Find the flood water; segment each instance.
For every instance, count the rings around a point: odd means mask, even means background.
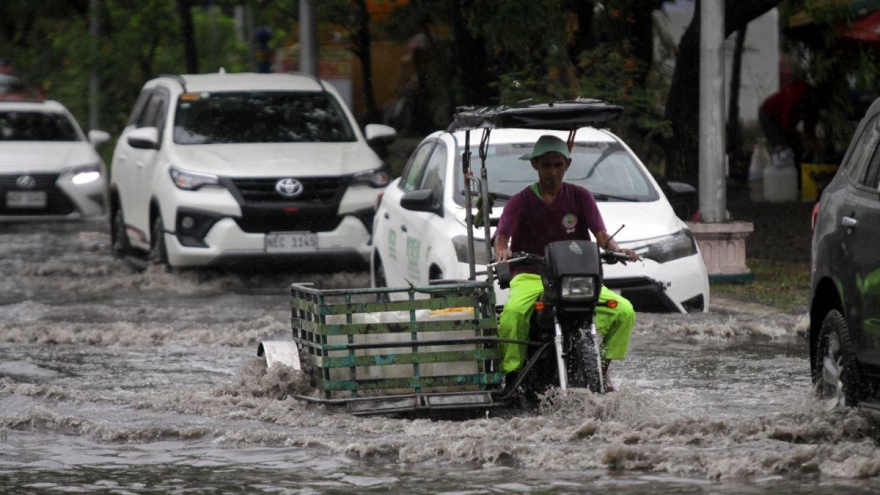
[[[716,312],[699,315],[639,315],[628,359],[611,367],[618,391],[601,397],[571,391],[537,413],[502,411],[469,419],[445,420],[347,416],[276,396],[297,382],[283,367],[267,373],[255,350],[260,340],[290,337],[288,287],[291,282],[314,282],[321,288],[366,287],[368,273],[226,273],[207,271],[169,273],[158,267],[140,273],[112,257],[105,223],[0,225],[0,493],[212,494],[223,493],[312,494],[549,494],[612,493],[623,494],[843,494],[880,493],[880,415],[862,410],[824,412],[811,393],[807,358],[807,315]]]

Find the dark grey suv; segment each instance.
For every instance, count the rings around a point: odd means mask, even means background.
[[[858,127],[837,173],[822,194],[812,242],[812,275],[810,309],[810,352],[812,377],[818,393],[829,407],[859,405],[880,409],[880,186],[880,98],[872,104]]]

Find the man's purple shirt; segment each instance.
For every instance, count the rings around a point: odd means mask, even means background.
[[[536,193],[534,186],[526,188],[510,198],[506,204],[496,229],[496,234],[501,234],[511,239],[511,251],[516,252],[523,251],[543,256],[545,247],[548,243],[561,240],[590,240],[588,230],[594,234],[607,230],[593,195],[585,188],[567,183],[563,183],[561,189],[552,203],[548,205]],[[513,264],[510,268],[513,276],[521,273],[539,273],[538,267],[521,264]]]

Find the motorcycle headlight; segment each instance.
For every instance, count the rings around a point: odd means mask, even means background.
[[[561,297],[563,301],[586,301],[591,300],[597,297],[597,281],[595,277],[572,276],[566,276],[561,279],[560,288]]]
[[[390,175],[385,168],[380,168],[378,169],[368,170],[354,174],[352,181],[353,184],[365,184],[379,188],[387,186],[390,181]]]
[[[653,260],[659,263],[663,263],[693,255],[697,253],[697,245],[691,232],[687,229],[683,229],[673,235],[664,236],[652,241],[647,248],[647,252],[639,254],[644,258]]]
[[[468,255],[468,240],[466,235],[460,235],[454,237],[452,240],[458,261],[464,263],[469,263],[470,259]],[[486,253],[485,240],[474,238],[474,252],[475,264],[480,265],[485,265],[489,263]]]
[[[70,170],[69,173],[71,177],[71,182],[77,185],[81,185],[93,182],[97,180],[101,177],[101,168],[97,163],[78,167],[76,167]]]
[[[175,186],[183,190],[193,191],[205,186],[220,186],[219,178],[215,175],[185,171],[176,167],[172,166],[169,170],[170,175]]]

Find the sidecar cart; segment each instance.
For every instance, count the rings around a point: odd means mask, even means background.
[[[428,410],[487,408],[499,405],[490,392],[499,388],[501,376],[497,369],[499,356],[494,295],[490,283],[462,282],[454,284],[414,288],[319,290],[308,284],[294,284],[291,288],[291,318],[295,348],[280,342],[264,342],[259,351],[272,363],[282,351],[295,352],[299,366],[311,379],[316,391],[315,396],[294,396],[306,402],[321,404],[357,415]],[[408,300],[383,302],[356,302],[366,300],[375,301],[381,294],[405,291]]]

